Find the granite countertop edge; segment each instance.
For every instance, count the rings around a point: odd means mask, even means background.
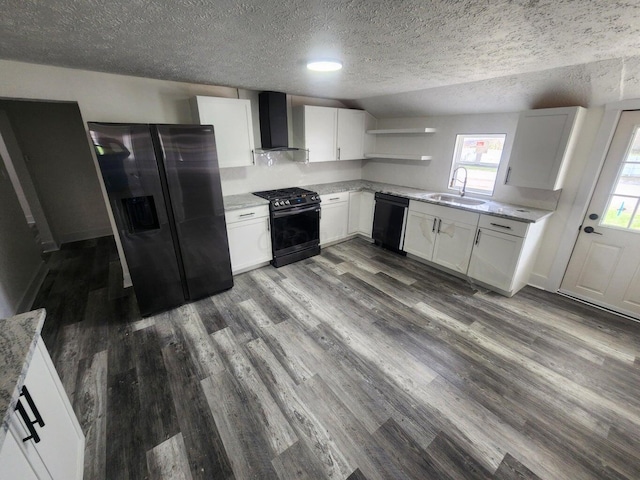
[[[432,200],[424,197],[430,194],[440,192],[432,192],[410,187],[363,180],[346,181],[307,185],[300,187],[317,192],[321,195],[353,191],[361,191],[389,193],[413,200],[467,211],[475,213],[484,214],[529,223],[535,223],[551,215],[552,211],[488,200],[483,205],[462,205]],[[225,210],[227,211],[264,205],[268,205],[268,201],[249,193],[234,195],[224,197]]]
[[[14,410],[19,397],[19,391],[24,383],[46,315],[45,309],[39,309],[4,319],[0,319],[0,409],[3,413],[0,431],[0,450],[4,442],[8,430],[10,415]]]

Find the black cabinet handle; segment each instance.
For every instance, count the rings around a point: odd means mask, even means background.
[[[436,228],[436,224],[438,219],[436,218],[434,218],[432,229],[432,233],[434,233]]]
[[[475,241],[475,245],[478,245],[481,233],[481,231],[482,230],[478,229]]]
[[[511,229],[511,226],[504,225],[490,222],[490,225],[501,228],[507,229]]]
[[[442,220],[440,219],[438,219],[438,224],[437,233],[439,234],[441,230],[441,226]]]
[[[511,167],[508,167],[507,175],[506,175],[504,183],[507,184],[508,184],[509,179],[511,171]]]
[[[41,439],[35,429],[34,425],[38,424],[40,427],[44,427],[45,423],[36,406],[26,386],[23,386],[21,390],[20,396],[24,396],[25,399],[34,416],[35,420],[31,420],[20,400],[18,400],[15,410],[20,414],[30,434],[29,436],[24,438],[23,442],[33,439],[35,443],[39,443]]]

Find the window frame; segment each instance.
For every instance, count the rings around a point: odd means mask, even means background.
[[[471,165],[479,165],[479,162],[462,162],[460,158],[464,147],[464,143],[466,139],[477,139],[481,138],[488,139],[492,139],[497,138],[502,139],[502,149],[500,153],[500,158],[495,168],[495,176],[491,190],[479,189],[467,186],[464,192],[491,197],[495,191],[495,187],[497,182],[498,172],[503,160],[504,154],[504,149],[507,138],[507,133],[458,133],[455,138],[454,151],[447,181],[447,190],[459,191],[462,185],[458,182],[451,188],[451,182],[455,168],[464,167]],[[493,168],[493,165],[484,164],[483,166]]]

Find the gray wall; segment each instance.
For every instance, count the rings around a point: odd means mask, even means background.
[[[44,264],[40,256],[40,252],[33,235],[29,229],[24,214],[12,185],[3,161],[0,158],[0,318],[5,318],[15,314],[24,303],[30,303],[29,294],[34,292],[39,285],[39,280],[42,276]]]
[[[21,149],[27,160],[27,167],[49,224],[53,237],[58,244],[111,234],[111,229],[78,105],[74,103],[17,101],[0,101],[0,109],[6,111]]]

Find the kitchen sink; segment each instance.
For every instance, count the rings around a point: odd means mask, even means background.
[[[452,195],[448,194],[436,193],[434,194],[430,194],[425,196],[425,198],[439,202],[449,203],[453,204],[473,206],[477,206],[486,203],[486,201]]]

